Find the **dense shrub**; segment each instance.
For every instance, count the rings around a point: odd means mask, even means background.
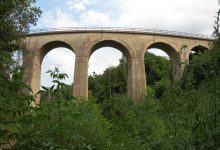
[[[138,103],[133,103],[127,96],[117,95],[106,101],[109,101],[109,103],[104,105],[103,107],[104,115],[105,116],[112,122],[112,129],[114,132],[119,134],[119,138],[125,137],[131,141],[126,141],[126,144],[132,143],[136,143],[140,148],[138,149],[148,149],[150,148],[154,145],[165,135],[166,131],[163,122],[157,112],[158,110],[158,101],[150,97],[145,98],[147,99],[141,99],[143,100]]]
[[[48,104],[42,105],[38,108],[34,108],[25,114],[21,119],[21,124],[18,131],[18,141],[16,145],[16,149],[89,149],[111,149],[111,139],[109,129],[111,125],[107,120],[103,118],[98,107],[92,102],[83,102],[79,103],[76,101],[66,101],[58,102],[54,101],[54,102]]]

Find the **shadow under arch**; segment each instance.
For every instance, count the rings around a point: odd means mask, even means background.
[[[41,64],[43,60],[47,53],[56,48],[62,48],[60,47],[65,48],[66,48],[74,52],[75,53],[73,48],[67,43],[63,41],[52,41],[48,42],[45,44],[40,48],[41,62]]]
[[[209,48],[205,46],[201,45],[196,45],[194,46],[193,46],[189,54],[189,61],[191,61],[193,57],[193,55],[198,55],[200,53],[204,53],[204,52],[209,50]]]
[[[171,66],[172,74],[172,78],[174,82],[179,81],[182,75],[181,59],[179,54],[175,48],[169,44],[162,42],[155,42],[157,43],[152,43],[151,45],[147,47],[146,52],[149,49],[153,48],[162,50],[163,51],[169,56],[171,64],[172,68]]]

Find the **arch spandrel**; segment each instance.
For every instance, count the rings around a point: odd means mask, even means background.
[[[37,35],[35,36],[31,36],[26,38],[26,47],[29,47],[29,50],[31,47],[31,51],[33,49],[35,51],[42,49],[42,47],[43,47],[49,43],[53,42],[57,42],[64,43],[67,45],[69,45],[69,47],[67,46],[62,46],[65,44],[61,45],[63,44],[55,44],[59,47],[64,47],[75,51],[73,52],[75,53],[77,49],[76,46],[77,45],[73,42],[75,41],[73,40],[66,35],[66,37],[63,35]],[[56,48],[55,45],[54,47]],[[51,48],[53,48],[52,46]]]

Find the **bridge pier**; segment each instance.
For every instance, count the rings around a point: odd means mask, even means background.
[[[78,99],[87,99],[88,97],[88,59],[89,59],[88,57],[80,56],[76,56],[75,63],[74,79],[73,86],[73,96],[74,96]]]
[[[180,61],[177,62],[172,62],[172,67],[173,71],[172,69],[173,78],[173,82],[176,83],[181,80],[181,79],[183,75],[183,73],[185,66],[183,63],[182,65]]]
[[[26,84],[29,85],[32,91],[28,91],[26,92],[30,93],[35,96],[35,102],[33,102],[32,101],[31,106],[35,106],[40,103],[40,95],[35,95],[40,91],[40,87],[41,69],[41,56],[39,52],[40,51],[33,51],[29,48],[27,52],[24,56],[24,60],[23,64],[24,70],[24,74],[23,79]]]
[[[131,58],[131,62],[128,65],[128,96],[130,96],[135,102],[139,100],[145,96],[147,92],[146,90],[147,88],[146,83],[145,66],[144,59],[138,58]]]

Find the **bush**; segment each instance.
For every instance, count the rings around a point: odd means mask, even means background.
[[[101,112],[97,104],[95,104],[93,100],[87,102],[82,100],[80,101],[76,100],[75,98],[70,96],[66,93],[69,87],[60,81],[68,76],[65,74],[59,73],[59,71],[56,67],[54,71],[49,70],[48,72],[54,80],[52,81],[56,84],[49,88],[43,87],[44,91],[40,91],[40,93],[49,94],[48,100],[46,100],[37,107],[28,107],[18,119],[20,123],[16,125],[18,125],[16,137],[16,141],[15,149],[82,149],[89,149],[87,150],[100,149],[110,150],[117,149],[125,149],[125,145],[124,145],[119,142],[112,139],[110,128],[111,126],[110,122],[101,115]]]
[[[159,141],[162,136],[166,134],[166,130],[160,117],[157,112],[158,106],[158,101],[150,97],[146,97],[148,98],[141,100],[138,104],[132,103],[131,99],[130,99],[125,96],[121,96],[117,95],[110,99],[108,103],[107,107],[105,106],[103,110],[105,112],[104,114],[112,123],[112,131],[118,135],[117,139],[128,145],[138,145],[134,148],[130,147],[130,149],[139,149],[152,148],[153,145]],[[108,108],[107,111],[105,108]],[[124,141],[121,140],[124,139]]]
[[[38,108],[33,108],[22,117],[20,121],[22,122],[19,128],[17,135],[18,135],[17,144],[15,145],[16,149],[111,149],[111,141],[109,129],[111,125],[107,120],[102,117],[99,108],[92,102],[87,103],[85,102],[79,103],[76,101],[64,101],[59,104],[56,102],[48,104],[42,105]],[[60,111],[59,109],[59,105],[60,105]]]

